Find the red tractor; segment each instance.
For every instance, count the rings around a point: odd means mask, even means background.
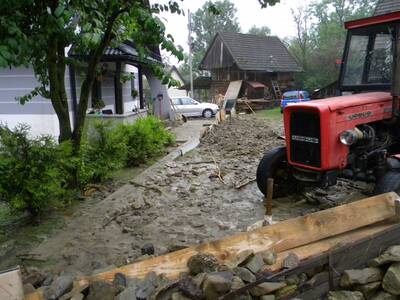
[[[339,177],[375,183],[375,194],[400,190],[400,108],[399,104],[400,88],[400,12],[396,12],[349,22],[344,25],[348,31],[339,81],[341,93],[346,95],[287,106],[284,110],[284,120],[286,147],[275,148],[267,152],[260,162],[257,171],[257,181],[259,189],[265,194],[267,193],[267,178],[274,178],[274,198],[298,191],[303,187],[309,185],[324,187],[335,185]]]

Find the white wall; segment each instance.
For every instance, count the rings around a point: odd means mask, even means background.
[[[58,120],[51,103],[49,99],[44,98],[40,96],[35,97],[24,105],[21,105],[15,98],[28,94],[32,90],[39,85],[34,75],[32,68],[21,67],[9,69],[8,68],[0,69],[0,123],[5,124],[11,128],[15,127],[17,124],[22,123],[28,124],[31,128],[31,136],[37,136],[43,134],[49,134],[58,137],[59,131]],[[70,94],[70,89],[69,74],[67,70],[65,78],[65,81],[70,108],[71,124],[72,122],[72,102]]]

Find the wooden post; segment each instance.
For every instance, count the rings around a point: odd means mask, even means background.
[[[266,212],[266,216],[272,219],[272,207],[273,189],[274,179],[272,178],[268,178],[267,181],[267,193],[265,202]]]
[[[400,198],[398,198],[394,200],[395,208],[395,213],[397,220],[400,220]]]

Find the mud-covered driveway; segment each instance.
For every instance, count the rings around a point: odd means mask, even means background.
[[[214,127],[202,140],[199,147],[174,161],[169,161],[151,168],[135,178],[114,193],[103,199],[93,200],[83,203],[73,216],[66,221],[66,225],[30,253],[47,261],[46,267],[55,270],[63,270],[88,274],[94,271],[108,266],[125,264],[134,260],[141,256],[141,247],[151,242],[154,246],[156,255],[182,247],[220,238],[224,236],[246,230],[248,226],[262,219],[264,212],[262,195],[256,187],[255,178],[256,167],[265,150],[283,144],[282,140],[277,139],[282,130],[280,122],[272,123],[263,118],[254,116],[242,116],[237,119]],[[286,219],[314,211],[318,208],[308,202],[316,199],[313,191],[302,198],[296,197],[277,200],[274,209],[274,220]],[[337,197],[331,201],[338,200],[338,191],[346,191],[342,200],[347,201],[351,198],[361,197],[357,186],[350,186],[342,181],[338,187],[330,191],[318,191],[324,198]]]

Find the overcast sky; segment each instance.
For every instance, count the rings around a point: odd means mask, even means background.
[[[296,31],[291,14],[291,8],[294,8],[309,0],[281,0],[281,3],[274,6],[261,9],[258,0],[231,0],[235,5],[237,9],[237,16],[242,32],[246,32],[254,25],[259,27],[263,26],[267,26],[271,29],[272,35],[275,35],[283,39],[283,38],[296,35]],[[182,16],[175,14],[163,13],[161,16],[168,32],[174,37],[176,45],[182,45],[187,52],[187,39],[188,35],[187,22],[187,14]],[[184,0],[181,4],[181,6],[186,12],[189,8],[192,13],[194,12],[204,4],[207,0]],[[168,2],[166,0],[158,2]]]

